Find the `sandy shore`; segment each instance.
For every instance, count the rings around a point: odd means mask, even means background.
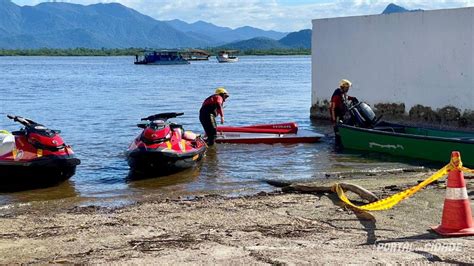
[[[329,263],[416,263],[425,262],[474,263],[474,237],[452,238],[442,238],[427,229],[440,223],[444,197],[444,184],[440,183],[429,187],[389,211],[367,213],[355,212],[343,206],[334,194],[303,194],[278,192],[238,198],[226,198],[219,196],[203,196],[191,200],[181,199],[158,199],[146,200],[126,207],[110,209],[93,206],[81,206],[74,202],[63,200],[31,203],[31,205],[0,209],[0,263],[127,263],[194,264],[302,264]],[[359,178],[343,181],[361,185],[383,197],[415,184],[430,175],[426,173],[407,173],[403,174]],[[472,207],[474,182],[470,178],[468,189]],[[338,180],[325,180],[318,183],[332,183]]]

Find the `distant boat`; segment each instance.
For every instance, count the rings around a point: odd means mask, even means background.
[[[142,56],[136,55],[134,64],[138,64],[143,65],[141,64],[158,65],[176,65],[189,64],[188,60],[185,60],[178,50],[148,50],[143,52]]]
[[[184,59],[190,61],[209,60],[210,54],[207,52],[203,50],[195,49],[187,49],[189,50],[184,50],[181,54]]]
[[[239,58],[238,60],[238,57],[234,55],[239,52],[236,50],[221,50],[216,57],[219,63],[238,62]]]

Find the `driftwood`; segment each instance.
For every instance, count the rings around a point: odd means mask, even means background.
[[[315,193],[335,193],[334,185],[329,185],[321,186],[323,185],[301,184],[295,184],[287,182],[283,182],[270,180],[267,180],[267,183],[273,186],[281,187],[283,192],[292,192]],[[370,202],[374,202],[380,199],[376,195],[364,188],[360,186],[354,184],[346,183],[338,183],[344,191],[350,191],[358,195],[362,198]]]

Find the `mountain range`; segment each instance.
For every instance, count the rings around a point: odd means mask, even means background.
[[[273,31],[267,31],[247,26],[234,29],[218,26],[202,21],[188,23],[180,20],[160,21],[140,13],[132,9],[117,3],[85,5],[55,2],[42,3],[34,6],[19,6],[9,0],[0,0],[0,48],[9,49],[62,48],[74,48],[78,47],[93,48],[110,48],[147,47],[159,48],[210,47],[220,46],[232,42],[255,38],[267,38],[277,41],[284,37],[289,33]]]
[[[20,7],[8,0],[0,0],[0,48],[36,48],[40,47],[61,48],[71,48],[78,47],[97,48],[104,47],[108,48],[143,47],[159,44],[168,47],[181,45],[185,46],[206,45],[204,41],[198,40],[175,29],[164,22],[161,22],[118,4],[98,4],[86,6],[66,3],[42,3],[35,6],[26,6]]]
[[[264,30],[247,26],[234,29],[219,26],[203,21],[188,23],[177,19],[166,21],[160,21],[117,3],[84,5],[55,2],[42,3],[35,6],[19,6],[8,0],[0,0],[0,48],[7,49],[64,48],[127,48],[131,47],[148,48],[204,48],[215,47],[244,50],[253,49],[272,49],[311,48],[311,30],[308,29],[290,33]],[[408,10],[391,2],[381,14],[417,11],[421,10]]]
[[[288,33],[272,31],[266,31],[256,28],[248,26],[241,27],[234,29],[226,27],[220,27],[210,23],[202,21],[198,21],[194,23],[190,24],[180,20],[176,19],[170,21],[166,21],[169,25],[178,30],[186,33],[192,36],[197,36],[204,37],[217,43],[227,43],[241,40],[245,40],[250,39],[256,37],[261,37],[275,39],[280,39],[286,36]]]
[[[296,48],[311,49],[311,38],[312,32],[309,28],[298,32],[289,33],[288,35],[278,40],[262,37],[258,37],[247,40],[239,41],[226,44],[221,46],[222,48],[242,50],[255,49],[267,50],[272,49],[292,49]]]

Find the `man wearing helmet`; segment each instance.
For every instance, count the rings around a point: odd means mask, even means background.
[[[221,116],[221,124],[224,124],[224,115],[223,104],[229,95],[226,89],[222,87],[216,89],[214,94],[205,99],[200,110],[200,114],[199,118],[202,125],[206,133],[207,137],[207,142],[209,146],[213,145],[217,134],[217,130],[216,129],[217,125],[215,120],[216,116]]]
[[[336,145],[340,145],[340,137],[338,133],[336,125],[338,121],[343,120],[344,116],[347,111],[347,101],[358,102],[357,98],[346,95],[352,85],[350,81],[346,79],[342,79],[339,83],[339,87],[334,92],[331,98],[330,107],[329,106],[331,120],[332,124],[333,124],[336,138]]]
[[[330,107],[330,112],[331,120],[334,126],[335,126],[338,121],[342,120],[347,110],[347,101],[352,101],[357,102],[357,98],[346,95],[352,85],[350,81],[346,79],[342,79],[339,84],[339,88],[335,90],[331,98]]]

